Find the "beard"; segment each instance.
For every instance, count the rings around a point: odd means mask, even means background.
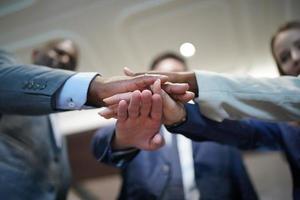
[[[56,69],[74,70],[75,70],[75,66],[76,68],[74,61],[72,63],[72,59],[70,62],[64,63],[60,62],[58,59],[49,57],[50,56],[44,55],[43,56],[39,56],[35,61],[34,64],[39,65],[45,66]]]

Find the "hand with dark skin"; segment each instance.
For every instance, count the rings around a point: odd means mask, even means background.
[[[141,90],[148,89],[157,79],[161,79],[161,83],[165,83],[168,79],[168,77],[164,75],[156,74],[144,74],[142,75],[137,75],[131,77],[125,76],[106,78],[100,76],[96,76],[89,86],[87,101],[87,105],[98,107],[108,106],[111,105],[103,101],[104,99],[120,93],[131,92],[137,90],[143,91]],[[166,90],[169,94],[174,95],[174,97],[179,99],[184,102],[190,100],[192,94],[187,93],[188,85],[186,84],[165,84]]]
[[[114,95],[120,93],[131,92],[137,90],[142,90],[146,89],[158,79],[159,79],[163,82],[167,82],[167,77],[163,75],[141,75],[133,77],[128,77],[124,76],[107,78],[102,77],[98,75],[92,81],[90,85],[88,90],[87,101],[87,105],[98,107],[102,107],[106,105],[103,101],[103,99]]]

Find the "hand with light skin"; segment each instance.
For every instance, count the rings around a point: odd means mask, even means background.
[[[160,80],[157,80],[151,87],[151,89],[153,93],[153,95],[160,95],[162,99],[162,105],[163,103],[162,112],[163,115],[162,119],[162,123],[166,125],[170,125],[177,124],[181,122],[185,119],[186,115],[186,112],[182,102],[173,100],[165,91],[161,89],[161,85]],[[118,109],[116,109],[115,104],[121,101],[130,102],[131,102],[132,93],[124,93],[126,94],[121,94],[123,99],[118,98],[120,97],[113,96],[106,99],[104,100],[106,101],[113,104],[114,105],[105,109],[100,112],[101,116],[105,117],[106,118],[115,118],[118,114]]]
[[[162,89],[161,88],[160,80],[157,80],[151,87],[153,94],[157,94],[161,96],[163,104],[162,113],[163,111],[163,119],[162,121],[164,125],[171,125],[180,123],[184,121],[186,117],[186,112],[182,102],[181,101],[177,101],[173,99]]]
[[[117,117],[115,136],[112,142],[112,149],[124,149],[133,147],[134,148],[146,150],[156,150],[164,145],[164,139],[159,133],[160,128],[161,124],[162,114],[162,100],[160,95],[156,94],[152,95],[151,91],[147,90],[141,91],[143,92],[137,91],[133,92],[130,98],[129,105],[126,100],[121,100],[118,105],[116,119]]]
[[[193,99],[194,99],[194,95],[195,96],[193,92],[188,91],[189,87],[190,86],[186,83],[174,83],[166,82],[160,85],[164,88],[163,90],[160,94],[164,94],[165,96],[165,90],[166,90],[168,94],[172,94],[171,95],[175,102],[180,103],[184,103],[188,102]],[[118,103],[122,100],[126,100],[128,103],[130,100],[132,92],[127,92],[125,93],[120,93],[104,99],[103,100],[108,108],[102,109],[101,113],[104,117],[108,119],[111,118],[115,118],[117,114]],[[169,95],[166,97],[170,98],[170,96]]]

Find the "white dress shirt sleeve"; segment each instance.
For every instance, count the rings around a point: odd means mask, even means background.
[[[77,110],[82,108],[86,102],[87,100],[87,96],[88,90],[90,83],[94,78],[95,76],[99,75],[98,73],[84,72],[80,73],[78,73],[74,75],[65,82],[65,83],[58,93],[56,100],[56,107],[57,109],[68,110]]]

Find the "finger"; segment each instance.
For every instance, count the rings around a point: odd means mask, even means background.
[[[122,100],[124,100],[128,102],[130,101],[131,96],[132,92],[128,92],[124,93],[120,93],[104,99],[102,100],[107,104],[105,105],[110,105],[117,104]]]
[[[129,87],[135,87],[134,88],[128,88],[127,92],[128,91],[132,91],[138,89],[140,90],[148,88],[150,85],[155,84],[153,83],[157,80],[159,80],[162,82],[160,83],[165,83],[168,79],[168,77],[164,75],[155,74],[157,75],[143,74],[145,75],[140,75],[135,77],[131,79],[132,84],[128,84]],[[133,85],[135,86],[132,86]]]
[[[140,110],[141,116],[146,117],[148,117],[150,114],[151,107],[152,95],[151,91],[147,90],[144,90],[141,94],[141,108]]]
[[[118,120],[122,122],[126,120],[127,120],[128,116],[127,109],[128,109],[128,105],[126,101],[124,100],[120,101],[119,103],[117,117]]]
[[[161,96],[163,105],[166,103],[164,102],[166,98],[170,98],[168,94],[163,90],[162,91],[161,86],[159,82],[160,81],[156,81],[151,88],[153,93],[156,94],[160,95]]]
[[[139,115],[141,99],[141,95],[140,91],[137,90],[133,92],[131,96],[130,102],[128,108],[128,116],[131,118],[137,118]]]
[[[168,79],[168,78],[171,74],[167,72],[163,72],[153,71],[143,72],[135,73],[130,69],[126,67],[124,67],[123,71],[126,76],[136,77],[139,76],[159,76],[162,82],[166,82]]]
[[[112,110],[116,113],[117,113],[118,107],[119,102],[116,104],[114,104],[107,107],[108,108]],[[128,101],[127,104],[129,103]]]
[[[159,94],[160,96],[161,92],[161,84],[160,80],[156,80],[158,81],[155,81],[153,85],[151,87],[152,92],[155,94]]]
[[[150,75],[150,74],[153,75],[164,75],[169,77],[171,76],[173,77],[175,73],[170,72],[166,72],[154,71],[140,72],[136,73],[134,72],[130,69],[126,67],[125,68],[124,66],[123,71],[126,76],[131,76],[131,77],[143,75],[147,75],[145,74]],[[175,82],[174,80],[173,82]]]
[[[134,76],[134,72],[130,69],[126,67],[124,67],[123,71],[125,75],[130,76]]]
[[[156,94],[155,93],[152,97],[152,101],[151,114],[151,118],[155,120],[161,120],[162,116],[162,99],[160,95]]]
[[[169,110],[176,107],[176,102],[163,90],[161,90],[161,94],[162,100],[164,106],[164,110]]]
[[[170,95],[173,99],[182,103],[186,103],[194,99],[195,95],[193,92],[187,91],[186,93],[181,95],[173,94]]]
[[[99,115],[107,119],[114,118],[118,117],[117,116],[116,113],[113,109],[107,108],[105,108],[101,110],[98,112]]]
[[[151,150],[156,150],[163,146],[165,144],[165,140],[164,140],[163,136],[158,133],[156,134],[155,134],[153,138],[150,141],[150,145],[149,143],[150,149]]]
[[[189,89],[189,85],[186,83],[172,83],[168,82],[162,85],[162,89],[166,91],[169,94],[185,94],[185,92]]]

